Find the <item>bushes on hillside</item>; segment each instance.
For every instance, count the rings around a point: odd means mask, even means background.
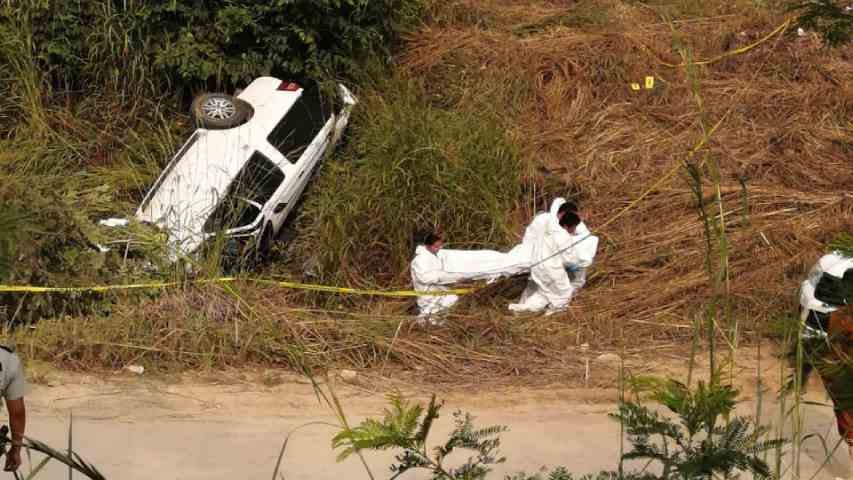
[[[260,0],[203,0],[135,1],[101,0],[82,2],[74,0],[9,2],[0,8],[0,35],[21,37],[39,66],[49,72],[55,85],[73,89],[98,85],[128,86],[129,82],[171,86],[173,90],[196,86],[231,86],[262,74],[303,75],[351,75],[366,56],[380,56],[387,53],[393,36],[418,18],[422,0],[314,0],[310,1]]]

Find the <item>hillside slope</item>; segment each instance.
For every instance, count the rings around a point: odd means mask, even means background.
[[[422,79],[428,92],[444,105],[487,110],[501,118],[518,145],[530,176],[525,180],[540,185],[559,177],[569,188],[548,190],[548,194],[575,192],[588,223],[604,237],[594,279],[575,304],[595,325],[611,319],[683,323],[708,297],[705,239],[694,186],[683,165],[696,165],[702,178],[701,193],[713,227],[725,232],[728,245],[711,245],[711,263],[717,273],[720,250],[727,249],[728,267],[726,282],[744,318],[759,321],[776,312],[792,312],[797,285],[832,237],[851,228],[853,169],[853,49],[825,49],[815,33],[798,34],[776,6],[757,6],[762,2],[502,1],[498,0],[444,2],[435,8],[431,23],[411,38],[400,62],[409,75]],[[520,209],[528,218],[534,207],[542,209],[548,198],[528,195]],[[718,165],[722,211],[714,202],[714,164]],[[654,89],[631,90],[630,83],[643,83],[646,76],[654,76]],[[709,141],[694,156],[689,153],[702,139],[702,130],[713,130]],[[680,53],[689,55],[699,66],[689,69]]]

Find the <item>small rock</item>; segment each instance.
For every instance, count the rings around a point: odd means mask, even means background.
[[[612,353],[606,353],[598,356],[595,360],[596,362],[607,363],[618,363],[621,361],[621,357],[619,355]]]
[[[143,374],[145,370],[143,366],[137,365],[129,365],[124,367],[124,369],[128,371],[136,374],[141,375]]]
[[[357,372],[350,370],[341,370],[340,373],[340,377],[345,381],[350,382],[354,381],[357,377]]]

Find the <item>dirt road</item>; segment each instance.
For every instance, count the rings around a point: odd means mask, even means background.
[[[35,385],[29,398],[30,418],[28,434],[58,447],[66,445],[69,416],[74,413],[73,436],[75,449],[111,479],[133,480],[152,479],[270,479],[280,447],[287,434],[309,422],[334,422],[334,415],[315,398],[311,385],[303,379],[276,374],[216,373],[206,378],[152,378],[125,373],[97,377],[52,372]],[[619,426],[605,415],[613,410],[616,390],[586,389],[565,390],[558,387],[545,389],[506,389],[476,394],[467,389],[436,392],[448,402],[432,439],[438,442],[452,426],[452,412],[458,408],[475,414],[480,425],[500,424],[509,426],[501,450],[509,459],[497,472],[536,471],[542,466],[563,465],[576,474],[615,468],[619,453]],[[367,478],[363,468],[355,457],[337,464],[329,443],[335,429],[322,425],[304,426],[291,437],[285,456],[283,472],[286,479],[334,479]],[[337,390],[353,423],[367,415],[378,416],[386,402],[382,393],[363,386],[340,384]],[[831,444],[837,441],[830,409],[809,405],[805,422],[807,432],[825,434]],[[802,457],[802,478],[811,478],[823,457],[817,440],[807,442],[808,454]],[[846,453],[841,452],[816,478],[848,477]],[[386,478],[391,454],[367,454],[367,459],[377,478]],[[39,478],[68,479],[66,471],[53,464]],[[744,409],[752,409],[755,404],[747,393]],[[772,417],[778,410],[768,404],[763,410]],[[425,478],[407,474],[406,478]]]

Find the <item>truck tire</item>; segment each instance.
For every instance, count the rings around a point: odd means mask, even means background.
[[[233,96],[220,93],[204,93],[195,98],[191,107],[191,113],[196,127],[216,130],[233,128],[243,124],[251,118],[253,110],[249,103]]]

